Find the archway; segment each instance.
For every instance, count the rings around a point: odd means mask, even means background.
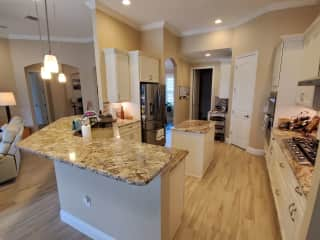
[[[41,63],[37,63],[25,67],[25,71],[28,90],[28,96],[32,106],[32,117],[35,128],[41,128],[47,125],[51,122],[62,117],[73,115],[83,114],[83,110],[84,108],[82,100],[81,85],[79,69],[77,67],[66,64],[61,64],[60,67],[61,71],[66,75],[66,82],[58,82],[58,74],[53,74],[51,80],[43,80],[41,77]]]
[[[174,123],[175,95],[176,75],[176,65],[175,61],[171,58],[169,58],[165,60],[165,77],[166,95],[165,99],[166,109],[166,146],[171,146],[171,127],[172,129]]]

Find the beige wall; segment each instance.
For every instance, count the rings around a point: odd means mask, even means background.
[[[0,38],[0,92],[5,91],[11,91],[15,92],[16,88],[15,80],[14,79],[12,63],[10,51],[9,42],[7,39]],[[0,106],[0,125],[6,122],[7,120],[4,108]],[[12,113],[15,113],[15,107],[11,107],[12,111]]]
[[[133,50],[140,50],[140,32],[136,30],[128,25],[118,20],[99,10],[96,10],[95,26],[96,38],[96,47],[100,56],[98,59],[100,66],[100,72],[96,73],[101,75],[97,77],[99,81],[100,78],[100,89],[103,103],[107,101],[106,71],[103,49],[108,48],[115,48],[128,51]]]
[[[22,40],[10,40],[10,47],[13,66],[13,70],[17,88],[17,99],[19,112],[24,119],[27,126],[35,126],[31,112],[31,106],[30,97],[28,93],[27,83],[25,75],[25,67],[34,64],[43,62],[43,56],[45,47],[45,42]],[[57,55],[59,63],[64,64],[68,64],[77,67],[80,71],[80,75],[82,87],[82,94],[85,106],[87,101],[91,101],[96,109],[98,109],[97,84],[95,76],[95,68],[93,43],[84,44],[80,43],[61,43],[53,42],[53,53]]]
[[[309,7],[295,8],[268,13],[255,19],[232,30],[215,32],[196,36],[186,37],[182,38],[182,51],[186,52],[201,51],[220,48],[232,48],[233,53],[233,57],[255,51],[259,52],[256,86],[255,90],[254,105],[252,119],[252,127],[250,137],[250,146],[256,148],[263,148],[264,141],[263,128],[263,106],[271,90],[272,58],[274,49],[280,41],[280,35],[303,33],[316,17],[319,12],[319,7]],[[232,77],[233,80],[233,72]]]

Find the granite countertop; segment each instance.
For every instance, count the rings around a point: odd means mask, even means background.
[[[310,165],[300,165],[294,158],[290,152],[287,146],[285,145],[284,140],[289,138],[296,137],[301,137],[302,135],[301,133],[290,131],[285,131],[274,128],[272,131],[272,133],[280,147],[282,151],[285,155],[291,168],[299,183],[305,195],[306,196],[307,196],[311,189],[312,183],[312,177],[314,169],[314,166]]]
[[[132,141],[115,138],[99,137],[88,140],[83,139],[82,137],[74,136],[71,127],[71,123],[75,116],[60,119],[23,140],[17,145],[21,149],[36,154],[40,155],[48,159],[60,161],[83,169],[87,169],[101,175],[136,185],[146,185],[158,175],[174,166],[184,159],[187,154],[187,151],[153,145]]]
[[[190,132],[204,134],[208,132],[209,132],[210,129],[214,127],[212,123],[212,121],[196,120],[188,120],[174,126],[172,129],[177,131]]]
[[[137,119],[118,119],[115,121],[115,125],[116,123],[118,127],[122,127],[132,124],[139,122],[141,121]]]

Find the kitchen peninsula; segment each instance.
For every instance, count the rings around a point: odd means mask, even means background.
[[[198,120],[188,120],[176,125],[172,129],[172,146],[178,148],[184,149],[188,149],[189,154],[186,158],[186,175],[201,178],[204,176],[206,171],[214,157],[213,158],[214,148],[214,122],[210,121]]]
[[[20,142],[18,147],[23,151],[27,151],[40,156],[54,161],[60,204],[60,214],[61,220],[94,239],[127,239],[134,240],[153,239],[157,240],[172,239],[180,224],[183,210],[184,180],[184,162],[187,152],[180,150],[140,143],[136,141],[110,137],[103,137],[103,134],[93,134],[92,140],[86,140],[73,134],[71,123],[75,116],[60,119]],[[93,131],[100,131],[98,128]]]

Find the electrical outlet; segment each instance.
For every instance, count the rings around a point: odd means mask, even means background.
[[[92,202],[90,197],[86,195],[86,196],[83,197],[83,202],[87,208],[90,208],[92,206]]]

